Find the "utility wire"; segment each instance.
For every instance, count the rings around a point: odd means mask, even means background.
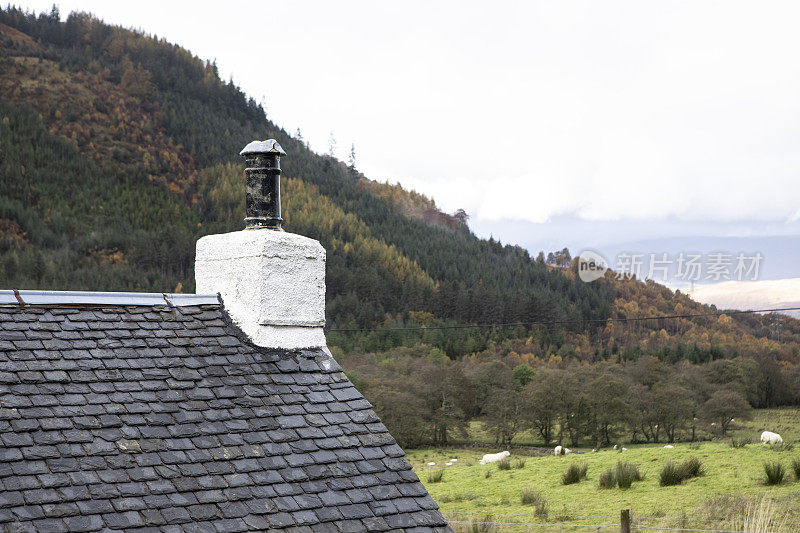
[[[414,331],[460,329],[507,327],[520,327],[538,325],[548,325],[600,323],[613,322],[638,322],[652,320],[709,317],[717,317],[723,315],[733,315],[791,311],[798,311],[800,307],[790,307],[788,308],[776,308],[752,310],[738,310],[720,311],[708,313],[697,313],[625,318],[621,317],[614,318],[580,319],[547,320],[524,322],[475,324],[469,325],[450,325],[403,327],[381,329],[377,328],[332,328],[326,330],[329,332],[346,332],[379,331],[385,332],[400,331]]]

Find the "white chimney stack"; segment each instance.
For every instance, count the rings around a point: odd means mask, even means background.
[[[203,237],[197,242],[195,270],[197,293],[220,293],[224,306],[236,324],[258,346],[289,349],[323,347],[326,343],[323,329],[325,322],[325,251],[318,241],[298,235],[284,232],[281,227],[279,176],[280,172],[279,159],[285,153],[275,140],[251,142],[241,153],[247,160],[246,177],[247,213],[246,230]]]

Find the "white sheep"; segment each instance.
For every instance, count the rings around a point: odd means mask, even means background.
[[[573,453],[572,452],[572,450],[568,448],[564,448],[563,453],[564,455]]]
[[[498,462],[510,456],[510,451],[503,451],[498,453],[492,454],[485,454],[479,462],[480,465],[483,465]]]
[[[458,459],[456,458],[454,458],[449,461],[452,463],[454,463],[458,461]]]
[[[760,438],[761,443],[766,444],[777,444],[784,443],[780,435],[776,433],[768,431],[763,431]]]
[[[618,449],[618,445],[616,444],[613,446],[613,450],[617,450]]]
[[[672,449],[675,447],[672,445],[666,445],[662,448],[668,449]]]
[[[563,449],[561,445],[559,445],[554,448],[554,455],[559,456],[557,455],[562,455],[563,451]]]
[[[434,462],[429,462],[428,461],[427,466],[434,466],[437,464]]]
[[[623,451],[627,451],[627,448],[626,447],[622,447],[621,450]]]

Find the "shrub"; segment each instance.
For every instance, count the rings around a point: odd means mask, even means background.
[[[571,464],[566,471],[562,476],[562,484],[567,485],[577,483],[583,479],[587,477],[588,467],[586,464],[581,465],[575,464]]]
[[[779,462],[764,462],[764,469],[766,477],[765,484],[770,485],[782,484],[785,478],[786,470],[783,464]]]
[[[548,512],[546,499],[542,495],[542,494],[531,487],[524,487],[521,492],[521,503],[524,505],[534,505],[534,515],[537,517],[547,517]]]
[[[792,469],[794,473],[796,481],[800,481],[800,459],[794,459],[792,462]]]
[[[637,481],[641,481],[645,478],[640,472],[638,466],[625,462],[618,462],[616,469],[616,478],[617,484],[620,489],[625,489],[630,488],[633,482]]]
[[[515,460],[513,464],[513,467],[517,469],[522,469],[524,468],[526,464],[526,460],[522,458],[518,458],[520,459]]]
[[[433,470],[428,473],[427,478],[428,483],[435,483],[442,482],[444,477],[444,469],[436,469],[438,470]]]
[[[498,468],[500,470],[510,470],[512,467],[511,460],[510,462],[507,458],[501,460],[497,462]]]
[[[751,439],[745,438],[732,438],[730,443],[731,447],[736,448],[743,448],[747,445],[752,443]]]
[[[610,467],[600,475],[599,480],[599,484],[600,488],[610,489],[616,486],[616,473],[614,468]]]

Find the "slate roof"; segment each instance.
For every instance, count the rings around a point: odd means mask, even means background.
[[[253,346],[231,322],[220,304],[175,306],[162,299],[163,305],[66,307],[58,306],[0,306],[0,523],[7,531],[76,531],[258,531],[285,528],[295,531],[450,531],[436,505],[417,478],[396,442],[326,349],[300,351],[270,350]]]

